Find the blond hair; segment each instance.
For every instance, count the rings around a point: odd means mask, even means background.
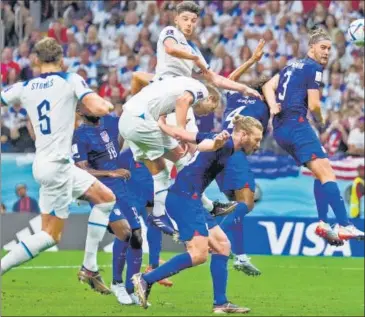
[[[253,128],[256,128],[263,132],[263,127],[261,123],[256,119],[252,117],[248,116],[243,116],[238,114],[232,119],[232,123],[234,127],[234,131],[239,131],[243,130],[247,133],[251,133],[253,132]]]
[[[63,55],[63,50],[61,45],[59,45],[55,39],[48,37],[46,37],[41,40],[35,45],[35,52],[38,58],[41,63],[56,63],[60,61]]]
[[[208,91],[209,96],[213,97],[213,101],[217,103],[217,108],[220,104],[220,99],[221,101],[220,93],[215,87],[209,84],[206,84],[206,87]]]
[[[318,28],[314,30],[310,33],[309,42],[309,46],[318,43],[319,41],[326,40],[331,41],[331,37],[329,35],[325,30],[321,28]]]

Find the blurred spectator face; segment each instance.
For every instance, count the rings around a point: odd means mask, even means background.
[[[240,54],[242,61],[246,61],[251,57],[252,53],[250,49],[247,45],[244,45],[241,49],[241,54]]]
[[[224,30],[223,36],[228,39],[233,39],[233,38],[235,34],[235,28],[231,26],[227,26]]]
[[[128,25],[136,25],[138,22],[138,17],[135,11],[131,11],[129,12],[128,12],[125,18],[125,23]]]
[[[279,13],[280,11],[280,2],[278,1],[270,1],[269,4],[269,9],[271,13]]]
[[[23,57],[28,57],[29,55],[29,47],[27,43],[24,42],[20,44],[19,49],[19,55]]]
[[[228,55],[226,55],[223,60],[223,62],[224,68],[228,69],[232,69],[233,71],[234,67],[232,57]]]
[[[113,9],[111,13],[111,16],[109,21],[111,25],[115,25],[119,23],[119,13],[118,9]]]
[[[87,37],[87,39],[92,41],[96,41],[98,37],[98,34],[96,26],[92,25],[88,28]]]
[[[324,6],[320,3],[317,3],[315,7],[315,8],[314,12],[316,16],[322,16],[326,14],[326,10]]]
[[[279,27],[282,29],[284,29],[288,21],[288,18],[286,16],[282,16],[284,17],[280,18],[279,23]]]
[[[329,14],[326,19],[325,22],[326,25],[328,29],[332,29],[332,28],[336,27],[336,21],[334,16]]]
[[[2,62],[6,62],[5,63],[12,61],[12,49],[7,47],[6,46],[3,50],[2,55]]]
[[[108,84],[111,86],[117,86],[118,80],[116,72],[110,72],[108,76]]]
[[[88,64],[90,62],[89,57],[90,57],[89,54],[88,50],[83,50],[80,55],[80,59],[82,64]]]
[[[167,25],[169,22],[169,16],[168,12],[161,12],[160,15],[159,20],[159,24],[162,25]]]
[[[33,72],[33,77],[37,77],[40,76],[41,72],[39,67],[37,66],[32,68]]]
[[[223,10],[224,12],[228,12],[232,7],[233,5],[233,1],[223,1]]]
[[[336,45],[341,46],[345,46],[346,40],[345,36],[343,32],[337,32],[335,37],[335,41]]]
[[[330,68],[331,70],[331,72],[341,72],[341,65],[339,61],[335,61],[335,63],[334,61]]]
[[[190,38],[194,32],[197,25],[198,20],[198,16],[194,13],[186,11],[185,11],[175,16],[175,25],[176,23],[178,29],[183,32],[183,33],[186,37]]]
[[[52,25],[53,30],[54,28],[55,33],[57,33],[61,31],[62,27],[61,23],[59,21],[55,21]]]
[[[30,39],[31,42],[34,43],[38,42],[42,37],[41,32],[37,30],[35,30],[31,32]]]
[[[67,32],[67,42],[70,43],[77,43],[77,38],[76,40],[74,32],[70,29],[68,29]]]
[[[16,193],[18,197],[22,198],[27,196],[27,190],[25,185],[23,184],[21,184],[16,187]]]
[[[264,19],[262,14],[260,13],[256,13],[254,17],[254,24],[256,25],[260,25],[264,23]]]
[[[127,64],[126,67],[130,69],[134,68],[135,67],[137,63],[136,62],[136,58],[133,56],[129,56],[127,60]]]
[[[140,33],[139,35],[141,40],[145,40],[149,41],[150,37],[150,33],[147,27],[143,27],[145,28],[142,28]]]
[[[331,84],[333,88],[338,89],[340,88],[341,82],[341,75],[338,73],[332,73],[331,76]]]
[[[111,97],[110,95],[111,103],[114,104],[119,103],[120,101],[120,92],[119,87],[112,87],[111,90]]]
[[[266,43],[269,43],[272,39],[273,41],[273,32],[271,30],[267,29],[263,34],[263,39],[264,39]]]
[[[78,55],[78,45],[76,43],[72,43],[70,44],[69,45],[67,51],[67,56],[70,57],[77,57]]]
[[[213,25],[213,18],[211,14],[206,14],[208,15],[205,15],[203,19],[203,23],[204,27],[208,27]]]
[[[87,74],[86,70],[85,70],[81,68],[77,71],[77,74],[81,76],[86,82],[87,79]]]
[[[278,48],[278,44],[276,40],[273,40],[270,44],[270,50],[272,53],[276,53]]]

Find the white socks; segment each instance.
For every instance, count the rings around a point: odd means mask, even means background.
[[[167,189],[169,188],[170,184],[169,172],[167,168],[155,175],[153,175],[154,187],[154,206],[152,212],[153,216],[158,217],[159,217],[165,214],[165,202],[167,194]]]
[[[1,259],[1,276],[6,272],[12,268],[30,260],[35,257],[41,252],[55,245],[56,243],[52,236],[50,236],[46,231],[42,231],[25,238],[17,245],[7,254]]]
[[[83,265],[86,269],[94,272],[98,271],[97,260],[97,255],[99,244],[103,238],[106,231],[109,220],[109,216],[111,211],[115,204],[115,201],[106,203],[96,204],[92,209],[89,218],[84,258]]]
[[[210,212],[211,211],[212,211],[214,207],[213,202],[213,201],[208,198],[205,194],[206,193],[203,193],[201,199],[203,205],[206,210]]]

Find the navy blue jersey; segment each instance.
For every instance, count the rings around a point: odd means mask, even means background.
[[[308,110],[308,89],[318,89],[321,87],[323,66],[321,65],[311,58],[307,57],[307,58],[291,63],[280,71],[279,78],[279,82],[276,93],[276,99],[281,105],[281,111],[274,119],[274,127],[286,120],[298,119],[299,117],[306,118]]]
[[[90,168],[97,170],[115,170],[119,168],[117,159],[119,150],[118,135],[118,123],[119,119],[108,115],[101,118],[99,126],[94,126],[86,124],[80,125],[74,132],[72,149],[74,162],[87,161]],[[99,177],[98,179],[107,186],[113,188],[116,186],[125,186],[125,182],[121,178]]]
[[[185,194],[189,196],[197,195],[201,195],[209,185],[224,168],[229,158],[234,152],[234,146],[233,139],[229,137],[229,139],[222,148],[214,152],[196,152],[188,164],[178,173],[174,184],[170,188],[171,191]],[[208,133],[197,133],[197,143],[199,143],[203,140],[209,138],[213,139],[216,134]]]
[[[245,96],[240,93],[236,92],[226,92],[227,101],[227,105],[224,114],[224,118],[223,129],[227,130],[230,133],[232,133],[233,127],[232,119],[234,118],[236,114],[253,117],[254,118],[261,122],[265,132],[267,128],[270,116],[269,108],[265,102],[258,98],[254,97]]]
[[[118,158],[118,164],[119,168],[129,169],[131,173],[131,178],[127,181],[128,188],[137,198],[146,201],[153,201],[153,182],[152,175],[144,164],[140,162],[136,162],[133,157],[133,154],[130,148],[119,153]]]

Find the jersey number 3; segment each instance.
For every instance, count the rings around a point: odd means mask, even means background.
[[[278,99],[282,101],[284,100],[286,93],[288,84],[292,74],[292,71],[288,71],[284,73],[284,77],[286,77],[286,79],[284,83],[282,84],[283,92],[278,94]]]
[[[38,115],[38,119],[40,123],[40,130],[43,135],[47,135],[51,133],[51,130],[50,119],[47,115],[46,113],[49,111],[50,111],[50,105],[49,101],[45,100],[43,100],[37,107]]]

